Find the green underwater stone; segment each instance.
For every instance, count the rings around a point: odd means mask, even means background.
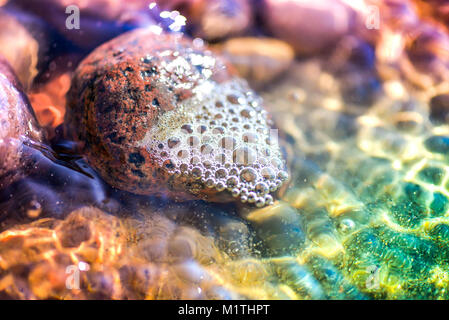
[[[430,205],[431,212],[433,216],[441,216],[445,214],[448,209],[449,205],[449,201],[447,197],[439,192],[435,192],[434,194],[432,203]]]
[[[442,154],[449,155],[449,137],[447,136],[432,136],[425,141],[425,145],[428,150],[435,153],[438,153]]]
[[[397,202],[399,203],[394,205],[391,208],[391,214],[395,221],[400,225],[404,227],[411,228],[418,226],[422,221],[425,216],[426,209],[421,205],[411,200],[404,199]]]
[[[418,175],[424,182],[427,182],[435,185],[439,185],[442,181],[444,176],[444,170],[440,168],[434,167],[426,167],[421,170]]]

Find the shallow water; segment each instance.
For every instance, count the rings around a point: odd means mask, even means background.
[[[446,149],[449,145],[441,137],[449,131],[448,125],[435,125],[430,122],[426,104],[410,89],[407,99],[391,97],[383,88],[371,109],[349,104],[344,107],[335,84],[336,80],[318,60],[297,63],[283,80],[261,92],[267,108],[282,131],[281,140],[291,178],[279,193],[279,199],[273,205],[260,209],[235,203],[218,204],[195,201],[178,203],[165,199],[133,195],[107,186],[76,152],[76,144],[57,138],[53,139],[53,149],[33,145],[36,160],[34,173],[1,192],[2,239],[9,242],[12,235],[28,238],[15,229],[43,230],[49,226],[15,226],[40,218],[75,220],[85,216],[105,222],[109,214],[120,222],[107,232],[101,229],[101,223],[90,225],[90,234],[97,232],[112,246],[120,246],[121,254],[87,259],[84,246],[25,249],[24,245],[3,247],[2,259],[7,260],[19,251],[36,250],[46,259],[52,260],[52,253],[75,255],[77,263],[88,261],[90,268],[86,275],[95,270],[105,279],[117,272],[119,279],[102,292],[104,297],[197,298],[289,298],[297,299],[447,298],[446,286],[449,279],[447,239],[449,235],[446,213],[449,202]],[[143,290],[126,283],[122,268],[141,268],[142,264],[156,275]],[[75,295],[68,290],[56,291],[48,289],[42,295],[51,293],[65,297],[92,297],[81,288]],[[73,211],[87,206],[99,208],[107,214],[98,218],[94,209],[83,209],[67,216]],[[66,233],[55,233],[60,242],[74,231],[68,227]],[[38,236],[27,245],[39,247],[43,240]],[[30,282],[27,288],[36,295],[36,285]],[[82,286],[88,286],[93,280],[86,276]],[[116,239],[107,233],[115,231],[122,234]]]

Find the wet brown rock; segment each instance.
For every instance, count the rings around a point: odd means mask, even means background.
[[[0,158],[0,188],[3,188],[18,179],[24,173],[24,169],[30,165],[30,160],[24,148],[24,144],[28,141],[41,141],[43,136],[38,126],[33,112],[24,93],[23,92],[16,77],[11,69],[4,59],[0,58]]]
[[[50,140],[54,134],[54,129],[63,122],[65,112],[66,94],[70,87],[70,82],[71,76],[68,72],[56,76],[44,84],[33,89],[29,94],[29,98],[35,112],[38,121],[41,126],[47,129],[48,137]]]
[[[276,1],[278,0],[264,0],[264,17],[269,31],[279,38],[284,40],[291,44],[299,54],[312,54],[329,47],[350,31],[353,23],[354,15],[353,11],[345,5],[339,1],[327,0],[308,1],[300,0]]]
[[[119,1],[111,0],[96,0],[92,1],[76,0],[68,2],[64,0],[16,0],[13,4],[21,9],[42,17],[53,27],[66,38],[82,48],[91,49],[121,33],[132,28],[153,24],[153,20],[147,2],[138,0]],[[80,29],[68,29],[66,26],[66,20],[72,12],[66,13],[66,8],[70,5],[79,7],[80,16]]]
[[[230,201],[230,193],[222,192],[227,189],[243,201],[261,206],[273,202],[270,193],[275,191],[286,177],[281,156],[274,132],[270,132],[270,122],[260,100],[241,79],[234,77],[223,60],[210,53],[207,49],[178,34],[160,34],[153,28],[135,30],[114,39],[98,48],[81,63],[74,75],[68,97],[68,109],[66,115],[66,133],[85,143],[85,152],[90,163],[108,183],[118,188],[138,194],[150,194],[178,199],[199,198],[217,201]]]
[[[268,38],[253,38],[247,37],[245,38],[234,38],[227,41],[220,47],[221,51],[236,68],[240,76],[248,80],[252,87],[259,88],[271,82],[288,69],[294,58],[294,52],[291,46],[284,42],[276,39]]]

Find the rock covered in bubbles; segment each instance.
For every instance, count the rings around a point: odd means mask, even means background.
[[[29,160],[24,149],[24,142],[32,140],[39,141],[42,139],[42,134],[38,126],[33,112],[24,93],[23,92],[18,81],[13,72],[5,60],[0,57],[0,188],[5,187],[21,176],[23,172],[23,168],[29,164]]]
[[[150,28],[136,30],[121,36],[99,47],[82,62],[75,73],[68,97],[68,108],[66,116],[66,132],[85,143],[85,151],[89,161],[108,183],[120,189],[139,194],[169,195],[174,198],[183,198],[188,194],[213,201],[229,201],[229,194],[259,206],[273,202],[271,192],[275,192],[287,177],[277,141],[277,130],[270,130],[270,122],[258,96],[248,88],[246,82],[229,74],[225,63],[204,48],[178,34],[160,34]],[[231,192],[216,194],[227,189]]]
[[[265,16],[267,26],[272,33],[278,37],[290,43],[299,54],[307,54],[314,53],[332,45],[342,36],[349,32],[353,23],[353,11],[345,5],[339,1],[327,0],[308,1],[300,0],[276,1],[278,0],[264,0],[264,18]]]

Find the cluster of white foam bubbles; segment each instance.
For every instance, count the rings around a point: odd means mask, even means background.
[[[208,55],[204,56],[192,53],[191,55],[177,55],[171,52],[177,57],[169,63],[163,62],[157,85],[183,86],[185,88],[193,83],[193,97],[176,103],[176,108],[172,111],[161,114],[158,120],[158,125],[152,128],[141,142],[151,154],[156,154],[160,166],[175,176],[184,175],[208,188],[215,188],[218,192],[228,190],[235,197],[259,207],[272,204],[273,200],[271,193],[277,190],[288,177],[278,143],[278,131],[270,128],[270,124],[260,98],[250,89],[245,81],[237,78],[221,83],[210,80],[215,62],[214,56]],[[192,82],[183,82],[172,77],[191,77]]]

